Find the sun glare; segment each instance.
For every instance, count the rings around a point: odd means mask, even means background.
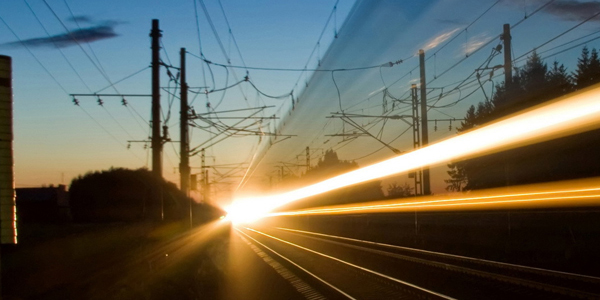
[[[238,199],[231,205],[225,208],[227,214],[224,219],[225,221],[229,221],[235,224],[245,224],[252,223],[264,217],[272,210],[271,206],[267,205],[266,199],[256,198],[245,198],[243,199]]]

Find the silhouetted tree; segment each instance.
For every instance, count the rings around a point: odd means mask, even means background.
[[[573,82],[573,78],[567,71],[563,64],[560,64],[554,60],[552,68],[548,71],[547,78],[547,83],[550,88],[548,96],[551,99],[567,94],[575,90],[575,86]]]
[[[91,172],[73,179],[70,186],[70,204],[73,217],[77,221],[132,221],[160,219],[161,209],[161,200],[164,204],[165,219],[172,220],[184,217],[187,211],[187,199],[174,184],[158,178],[146,169],[131,170],[120,168],[112,168],[106,171]]]
[[[405,182],[404,184],[400,186],[395,182],[393,183],[388,185],[387,192],[387,197],[390,198],[401,198],[414,196],[413,189],[409,184]]]
[[[511,184],[520,184],[561,179],[565,177],[566,172],[560,171],[562,167],[558,164],[564,160],[556,151],[565,147],[559,143],[572,144],[572,140],[561,140],[538,145],[529,146],[466,160],[456,161],[448,164],[449,169],[448,174],[450,179],[445,180],[448,191],[457,191],[479,189],[495,187]],[[490,101],[485,101],[478,103],[477,107],[471,106],[467,111],[465,119],[457,129],[459,134],[485,124],[493,120],[558,97],[574,90],[573,78],[568,73],[564,66],[555,61],[550,70],[535,51],[528,58],[526,64],[514,73],[512,83],[507,87],[505,81],[496,86],[496,92]],[[588,56],[585,47],[579,62],[580,68],[576,73],[581,74],[589,73],[592,58]],[[583,75],[579,75],[579,80],[585,82]],[[598,60],[596,53],[594,60]]]
[[[582,52],[577,64],[577,70],[573,74],[573,75],[577,89],[581,89],[591,85],[600,81],[600,62],[597,51],[594,47],[591,52],[591,55],[586,45],[582,50]]]
[[[297,209],[310,207],[352,203],[376,200],[380,200],[385,197],[381,188],[381,181],[376,180],[355,185],[329,192],[321,195],[302,200],[287,206],[286,209]],[[327,150],[317,164],[296,180],[295,186],[307,186],[359,168],[359,166],[356,162],[350,161],[340,160],[336,152],[332,150]]]

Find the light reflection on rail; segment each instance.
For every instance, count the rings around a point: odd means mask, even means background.
[[[316,251],[282,239],[251,228],[246,227],[245,229],[272,239],[295,247],[309,252],[341,263],[346,265],[363,271],[386,279],[399,283],[403,285],[408,286],[425,293],[449,300],[454,298],[421,287],[399,279],[380,273],[375,271],[346,261],[323,253]],[[235,229],[239,232],[243,232],[239,229]]]

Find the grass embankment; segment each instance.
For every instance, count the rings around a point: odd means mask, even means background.
[[[21,227],[20,244],[2,248],[2,291],[4,299],[191,299],[202,298],[209,299],[216,295],[221,275],[218,256],[228,233],[226,227],[209,223],[189,230],[189,224],[179,223],[147,223],[76,224],[29,224]]]

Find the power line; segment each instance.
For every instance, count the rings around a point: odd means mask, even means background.
[[[554,56],[565,52],[581,46],[586,44],[590,42],[595,40],[600,39],[600,36],[590,39],[583,42],[568,48],[562,50],[543,57],[544,58],[546,58]],[[544,51],[544,53],[547,52],[549,51]]]
[[[411,57],[404,59],[397,60],[393,62],[388,62],[381,64],[374,65],[361,67],[352,67],[344,68],[326,69],[318,68],[314,69],[304,68],[284,68],[262,67],[243,66],[233,65],[227,65],[210,61],[205,58],[196,55],[192,53],[188,52],[188,53],[196,58],[200,59],[206,63],[226,68],[241,69],[256,70],[271,71],[294,72],[321,72],[344,71],[351,71],[364,70],[383,67],[391,67],[402,63]]]
[[[202,44],[200,31],[199,18],[198,13],[197,4],[196,0],[192,0],[194,5],[194,10],[196,23],[197,35],[199,47],[199,53],[200,57],[204,57],[204,55],[202,49]],[[207,86],[206,79],[204,64],[201,64],[201,68],[204,85],[205,87]],[[195,98],[194,98],[190,104],[190,105],[194,102]]]
[[[92,47],[90,43],[86,43],[92,54],[96,60],[101,70],[104,74],[107,74],[103,66]],[[78,28],[81,30],[81,28],[78,21],[66,0],[63,0],[64,3],[71,15]]]
[[[513,29],[529,18],[537,13],[555,1],[556,0],[551,0],[539,7],[529,15],[525,14],[524,18],[519,21],[511,26],[510,28]]]
[[[90,88],[79,73],[75,68],[68,58],[66,56],[60,47],[56,46],[56,42],[52,39],[50,39],[59,51],[61,55],[65,60],[69,66],[74,72],[79,79],[86,88],[91,92]],[[24,1],[26,5],[46,34],[49,38],[52,38],[50,34],[37,15],[30,5],[27,0],[24,0]]]
[[[221,0],[218,0],[219,5],[225,19],[227,26],[229,30],[229,33],[233,40],[236,48],[241,60],[243,65],[245,66],[246,64],[244,60],[241,52],[238,45],[237,41],[234,36],[228,19],[222,4]]]
[[[336,0],[336,1],[332,10],[317,40],[317,42],[313,48],[313,49],[310,54],[304,67],[306,70],[308,67],[308,65],[318,47],[320,46],[320,42],[331,20],[334,13],[337,9],[337,6],[340,0]],[[293,89],[297,86],[303,74],[302,72],[294,85]],[[337,34],[336,37],[337,39]]]
[[[16,33],[5,21],[0,15],[0,19],[2,22],[17,39],[26,49],[30,54],[44,70],[54,81],[61,89],[65,94],[69,94],[62,84],[58,81],[56,77],[50,72],[38,58]]]
[[[533,52],[538,48],[542,47],[550,43],[564,35],[573,30],[584,24],[594,18],[600,15],[600,11],[599,11],[588,18],[568,29],[538,46],[531,50],[514,59],[513,61],[517,60]]]
[[[231,60],[224,47],[214,24],[206,6],[204,2],[204,0],[198,0],[203,10],[209,24],[223,54],[229,64],[231,64]],[[246,103],[248,99],[246,94],[240,87],[240,91]],[[232,74],[235,80],[239,81],[237,74],[233,71]],[[207,97],[208,99],[208,94]]]
[[[150,68],[151,67],[147,66],[117,81],[111,84],[100,89],[93,93],[98,93],[107,89],[113,87],[117,84],[122,82]]]
[[[426,61],[430,59],[432,56],[435,57],[437,53],[438,53],[458,37],[461,33],[466,32],[466,31],[486,14],[502,0],[498,0],[495,2],[483,12],[475,19],[464,28],[461,32],[457,34],[434,52],[434,53],[427,58]]]
[[[16,33],[6,22],[0,15],[0,20],[26,49],[30,54],[42,68],[53,80],[60,88],[65,94],[69,94],[67,90],[64,87],[50,71],[46,67],[23,41]],[[91,119],[106,133],[121,146],[125,146],[99,122],[95,118],[79,105],[76,106],[80,107],[86,114]],[[143,161],[142,159],[137,156],[134,152],[129,152],[139,159]]]
[[[79,74],[60,48],[56,47],[58,49],[69,65],[89,91],[92,92],[90,88]],[[127,135],[132,138],[131,134],[127,131],[115,117],[103,106],[104,110]],[[100,67],[99,71],[108,79],[107,75],[99,60],[90,44],[88,43],[88,47],[96,59]],[[48,37],[50,37],[49,33],[29,4],[26,0],[24,0],[28,7],[44,30]],[[81,29],[78,22],[66,0],[64,2],[68,9],[71,15],[75,21],[79,29]],[[50,6],[47,7],[54,13],[54,12]],[[74,41],[78,43],[69,32]],[[111,87],[115,85],[111,83]],[[49,4],[45,1],[46,5]],[[64,25],[61,20],[61,24]],[[58,18],[56,14],[54,15]]]
[[[56,18],[67,32],[71,38],[79,47],[90,61],[91,61],[94,66],[109,83],[110,83],[117,93],[119,93],[118,91],[101,67],[98,66],[98,65],[83,48],[79,42],[72,34],[72,33],[56,13],[52,7],[48,4],[47,0],[43,0],[43,1]]]

